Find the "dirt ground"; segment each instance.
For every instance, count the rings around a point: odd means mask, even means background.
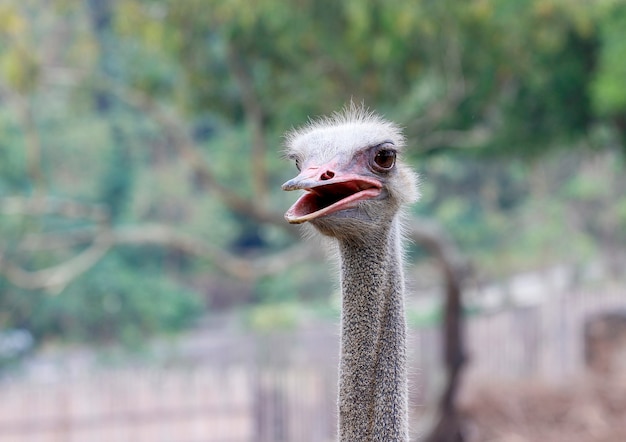
[[[466,389],[461,399],[461,408],[467,419],[467,433],[469,442],[626,442],[626,377],[619,379],[609,379],[587,378],[561,386],[548,386],[539,382],[507,383],[482,383]]]

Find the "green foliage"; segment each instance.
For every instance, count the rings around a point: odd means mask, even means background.
[[[600,115],[622,114],[626,113],[626,88],[624,88],[624,78],[626,78],[626,41],[624,37],[624,29],[626,29],[626,4],[619,2],[615,2],[613,7],[607,8],[599,25],[600,29],[599,34],[602,44],[599,51],[599,57],[597,71],[592,86],[594,93],[594,105]]]
[[[438,220],[460,245],[461,249],[476,265],[478,272],[485,278],[499,278],[522,269],[535,269],[554,262],[583,263],[626,239],[623,233],[623,203],[626,183],[623,179],[623,164],[616,152],[570,152],[566,157],[557,151],[543,155],[540,161],[532,162],[499,158],[481,158],[465,155],[439,155],[424,162],[419,169],[422,175],[422,199],[413,209],[422,216],[431,216]]]
[[[257,297],[261,302],[268,303],[275,303],[289,301],[293,301],[294,296],[298,293],[298,286],[297,279],[291,274],[262,278],[257,285]]]
[[[407,321],[410,328],[429,328],[438,326],[440,324],[442,316],[441,305],[434,305],[429,308],[419,308],[421,309],[409,308],[407,311]]]
[[[22,191],[28,189],[29,185],[29,182],[26,176],[20,172],[24,164],[24,158],[23,151],[18,149],[12,149],[6,145],[0,147],[0,195],[6,195],[16,191]]]
[[[113,255],[105,259],[89,272],[73,283],[58,296],[30,294],[37,299],[30,307],[30,314],[22,319],[37,338],[57,336],[74,341],[119,342],[132,346],[139,345],[145,338],[158,332],[174,332],[186,327],[204,311],[203,305],[196,294],[173,282],[164,276],[160,276],[153,271],[132,269],[120,256]],[[28,299],[27,292],[20,295]]]
[[[299,304],[291,302],[280,302],[282,303],[261,304],[253,306],[247,309],[244,315],[244,322],[247,327],[257,332],[269,332],[279,330],[290,330],[295,328],[299,321],[301,307]]]
[[[437,219],[476,261],[476,266],[493,276],[546,262],[587,256],[626,237],[623,164],[614,154],[626,140],[625,43],[626,1],[578,2],[565,0],[321,1],[126,0],[94,2],[54,1],[45,9],[34,0],[9,0],[0,5],[0,196],[43,194],[106,205],[114,228],[145,223],[166,224],[233,254],[257,256],[282,249],[296,240],[281,226],[260,221],[224,203],[223,188],[279,213],[293,196],[278,191],[294,167],[278,160],[282,133],[310,117],[334,111],[350,100],[365,103],[405,126],[409,139],[408,156],[422,175],[422,199],[414,212]],[[0,279],[0,327],[27,327],[41,339],[52,336],[76,340],[122,340],[133,344],[150,333],[182,328],[205,310],[194,294],[178,285],[195,285],[204,272],[218,279],[217,266],[159,247],[116,248],[100,263],[56,296],[21,290]],[[260,307],[248,316],[253,328],[264,329],[275,323],[292,326],[296,302],[326,299],[334,289],[326,267],[309,263],[281,275],[261,278],[252,290]],[[0,252],[29,271],[45,268],[75,256],[86,243],[36,251],[19,249],[23,238],[93,228],[92,223],[72,219],[0,216]],[[261,196],[253,178],[262,167],[269,193]],[[207,163],[215,183],[196,173],[195,162]],[[259,133],[266,149],[255,158]],[[595,154],[581,154],[580,146],[594,147]],[[187,142],[198,155],[188,159]],[[212,286],[202,287],[210,297]]]

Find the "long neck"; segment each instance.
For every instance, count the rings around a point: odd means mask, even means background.
[[[403,294],[404,286],[397,220],[387,230],[355,242],[340,241],[340,248],[342,268],[342,311],[339,398],[339,440],[343,442],[352,441],[408,441],[408,422],[406,360],[406,325]]]

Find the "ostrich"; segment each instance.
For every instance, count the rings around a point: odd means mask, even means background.
[[[404,139],[399,127],[360,107],[352,105],[339,112],[286,134],[287,157],[294,160],[300,173],[281,187],[286,191],[303,190],[304,194],[284,214],[288,222],[294,224],[309,222],[322,234],[336,239],[341,263],[341,288],[342,292],[340,365],[339,369],[338,428],[340,441],[408,441],[407,373],[406,364],[406,322],[404,308],[404,286],[402,261],[400,213],[402,206],[417,200],[417,176],[396,158],[404,147]]]

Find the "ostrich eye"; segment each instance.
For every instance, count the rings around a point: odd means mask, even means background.
[[[396,158],[396,152],[393,150],[387,149],[383,149],[378,151],[375,155],[374,160],[375,165],[382,169],[387,170],[391,169],[394,166]]]

